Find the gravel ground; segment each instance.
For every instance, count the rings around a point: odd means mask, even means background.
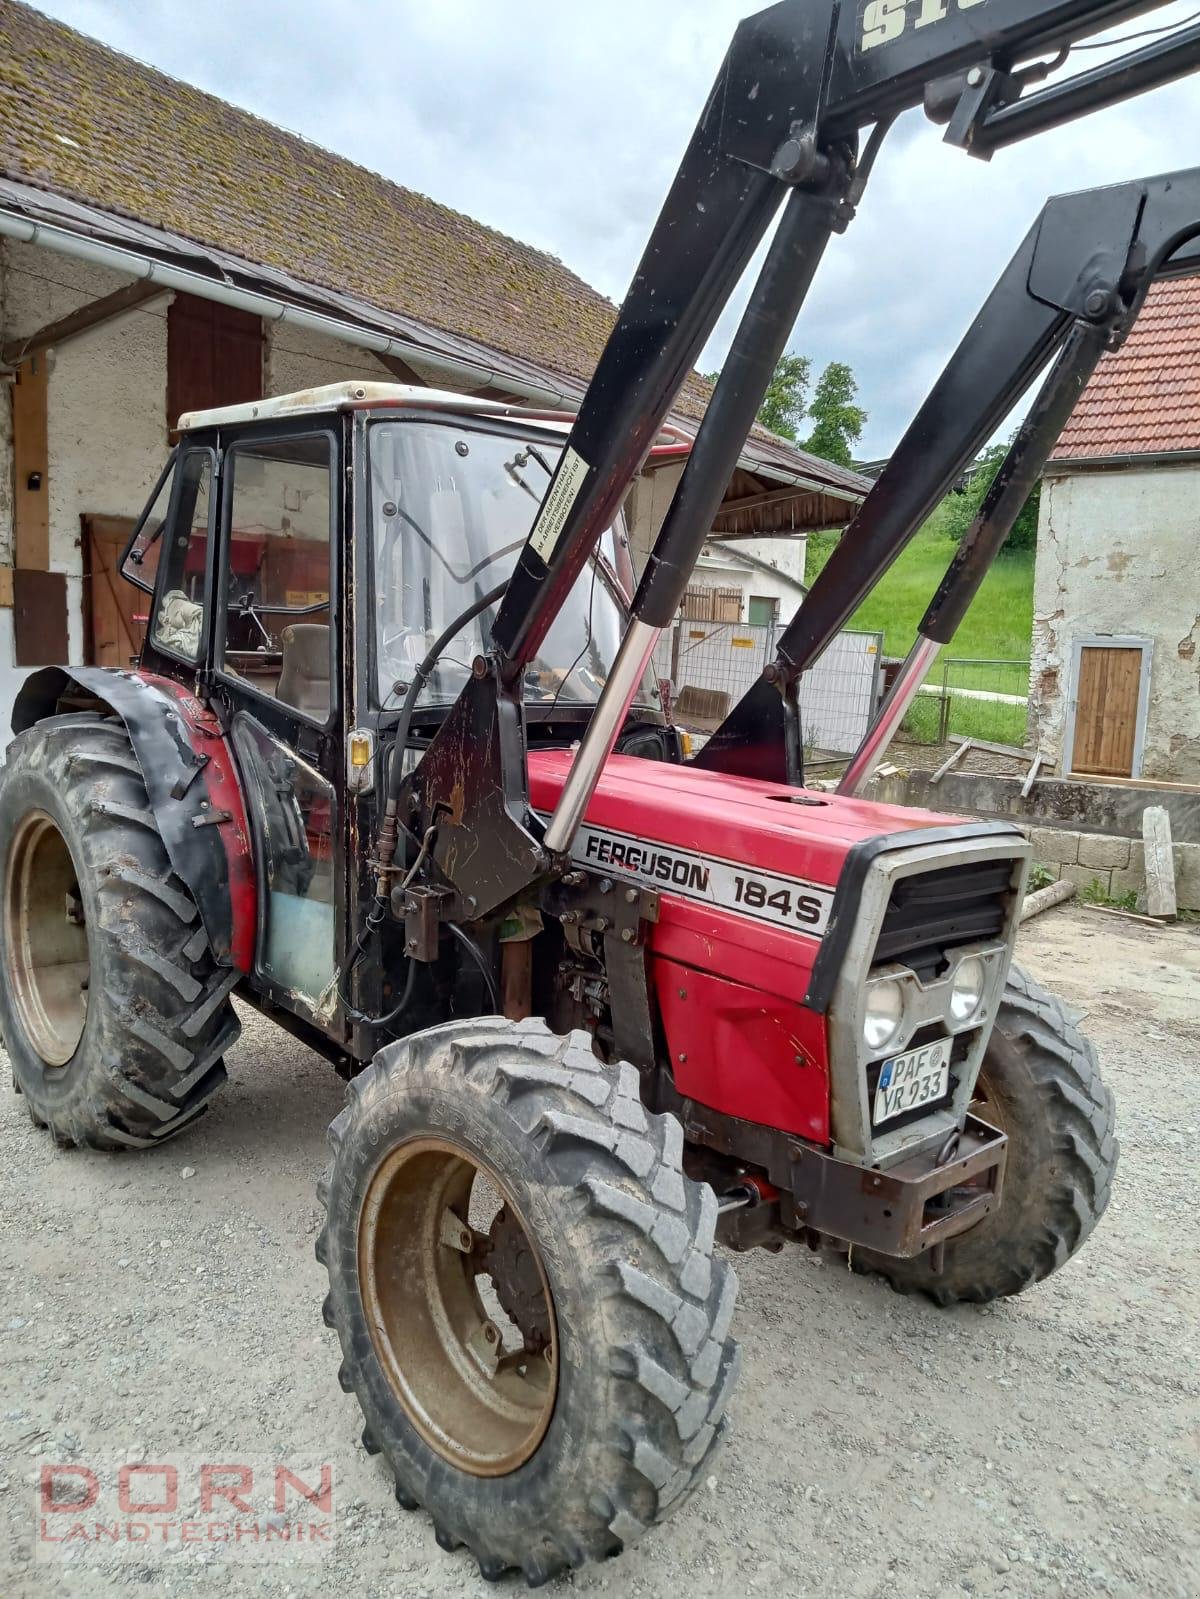
[[[1090,1246],[1053,1279],[1010,1303],[940,1312],[801,1250],[741,1257],[739,1328],[746,1356],[732,1439],[716,1476],[677,1519],[620,1560],[549,1588],[659,1595],[822,1594],[881,1596],[1153,1594],[1159,1598],[1200,1594],[1200,1297],[1194,1191],[1200,1099],[1194,1065],[1200,1040],[1200,929],[1158,930],[1065,908],[1034,921],[1022,934],[1022,957],[1035,974],[1091,1013],[1089,1025],[1118,1098],[1123,1160],[1109,1214]],[[29,1125],[19,1098],[0,1094],[0,1594],[13,1595],[202,1594],[494,1594],[466,1555],[438,1550],[427,1517],[398,1511],[382,1466],[357,1447],[358,1409],[336,1386],[336,1339],[319,1321],[324,1278],[312,1255],[325,1127],[341,1104],[342,1085],[308,1050],[248,1012],[227,1088],[195,1132],[149,1157],[62,1152]],[[338,1524],[334,1549],[301,1562],[285,1550],[268,1564],[203,1565],[195,1549],[130,1561],[34,1559],[35,1487],[40,1463],[166,1457],[216,1460],[258,1456],[331,1459],[337,1472]]]

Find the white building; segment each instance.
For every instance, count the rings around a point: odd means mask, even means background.
[[[1065,773],[1200,784],[1200,278],[1188,277],[1156,284],[1123,349],[1104,357],[1058,443],[1043,483],[1035,574],[1031,706],[1037,745]]]

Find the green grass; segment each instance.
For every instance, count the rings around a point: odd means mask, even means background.
[[[936,513],[901,555],[853,617],[851,627],[883,631],[886,654],[904,655],[912,644],[918,624],[957,546],[940,532]],[[952,656],[1029,660],[1032,620],[1033,552],[1001,556],[994,564],[945,653]],[[810,585],[827,561],[839,538],[835,532],[809,536],[805,580]]]
[[[1080,897],[1083,903],[1133,912],[1137,910],[1137,893],[1133,889],[1117,896],[1111,896],[1104,888],[1098,878],[1094,879],[1080,891]]]
[[[1033,552],[1020,552],[998,558],[950,643],[942,650],[942,657],[1029,662],[1032,622]],[[919,622],[954,553],[956,546],[941,530],[936,512],[852,617],[850,627],[884,633],[884,654],[902,657],[912,645]],[[948,732],[1021,746],[1027,730],[1024,707],[953,698]],[[964,687],[1025,694],[1025,674],[996,667],[954,670],[950,681]],[[922,695],[907,716],[901,735],[926,744],[936,742],[941,701]],[[839,541],[836,532],[809,536],[805,582],[811,585]],[[931,685],[941,682],[941,665],[936,664],[930,676]]]

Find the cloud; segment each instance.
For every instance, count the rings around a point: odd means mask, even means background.
[[[173,0],[41,0],[49,14],[556,256],[616,301],[622,296],[738,19],[753,9],[753,0],[710,0],[691,8],[622,0],[584,7],[481,0],[344,0],[335,9],[306,0],[211,0],[203,7],[182,7]],[[870,417],[863,454],[889,451],[1048,195],[1171,170],[1180,163],[1180,130],[1200,128],[1200,85],[1193,78],[1000,153],[986,165],[942,144],[940,131],[912,112],[893,128],[854,224],[832,243],[790,344],[820,366],[832,358],[850,362]],[[748,290],[743,283],[703,355],[702,369],[720,365]],[[1191,9],[1180,0],[1141,25],[1172,22]]]

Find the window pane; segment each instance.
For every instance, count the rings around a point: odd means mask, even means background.
[[[168,543],[160,557],[162,571],[151,638],[161,647],[193,661],[199,656],[203,628],[205,572],[210,508],[212,464],[209,451],[189,451],[182,457],[180,495],[174,525],[159,543]]]
[[[229,545],[222,565],[226,614],[224,669],[309,716],[325,721],[329,713],[331,655],[328,606],[330,589],[331,443],[326,436],[266,441],[236,446],[227,457],[232,477]]]
[[[558,459],[560,444],[468,430],[458,424],[375,423],[370,434],[378,689],[381,705],[394,708],[403,697],[416,665],[449,622],[510,575]],[[593,703],[603,687],[620,641],[623,615],[595,563],[584,569],[564,601],[525,677],[525,700],[542,705]],[[465,625],[441,655],[417,703],[438,705],[454,699],[469,676],[473,657],[490,646],[493,607]],[[605,571],[615,569],[615,545],[611,528],[598,541]],[[658,692],[647,679],[638,701],[655,703]]]
[[[123,577],[140,586],[153,591],[161,552],[161,536],[169,505],[175,474],[175,462],[163,477],[151,502],[144,511],[133,543],[121,569]]]
[[[251,801],[259,833],[267,899],[264,932],[259,953],[259,968],[266,976],[317,1008],[330,1000],[335,970],[335,902],[333,860],[334,793],[329,782],[247,716],[239,716],[235,723],[235,741],[251,786]]]

